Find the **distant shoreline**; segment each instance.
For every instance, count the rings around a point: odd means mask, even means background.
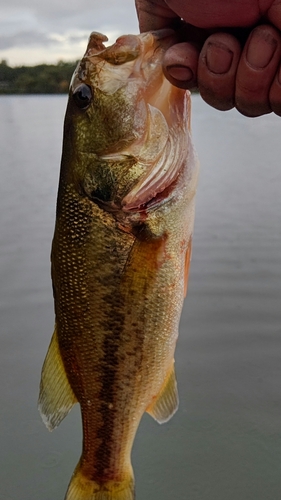
[[[72,75],[77,65],[77,61],[73,62],[66,62],[60,61],[56,64],[42,64],[34,66],[24,66],[10,67],[6,61],[2,60],[0,63],[0,95],[7,95],[16,94],[20,95],[27,94],[63,94],[68,93],[69,85]]]

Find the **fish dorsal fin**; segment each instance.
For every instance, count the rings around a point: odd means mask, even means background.
[[[166,378],[157,397],[153,401],[146,410],[157,422],[161,424],[167,422],[174,414],[177,411],[179,402],[175,372],[173,363],[172,368]]]
[[[77,400],[71,388],[65,372],[64,365],[61,356],[57,336],[56,327],[42,368],[38,406],[43,421],[49,430],[51,431],[56,428],[71,409]]]

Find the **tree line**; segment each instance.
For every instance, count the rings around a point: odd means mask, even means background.
[[[60,61],[56,64],[42,64],[34,66],[26,66],[10,67],[5,59],[0,62],[0,94],[38,94],[67,93],[72,75],[78,62],[66,62]]]

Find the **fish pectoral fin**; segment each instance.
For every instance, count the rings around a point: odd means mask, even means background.
[[[56,327],[53,336],[43,365],[41,377],[39,398],[38,403],[38,408],[43,421],[49,430],[51,431],[56,428],[71,409],[72,407],[77,401],[69,383],[61,356],[57,336]]]
[[[161,424],[167,422],[174,414],[177,411],[179,402],[177,386],[176,378],[175,374],[174,363],[172,368],[166,378],[158,395],[149,406],[146,410],[157,422]]]

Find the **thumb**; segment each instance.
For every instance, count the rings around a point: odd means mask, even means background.
[[[180,20],[176,13],[171,10],[167,5],[164,0],[135,0],[136,9],[138,17],[139,23],[140,32],[151,31],[166,28],[173,28],[174,26],[175,20]]]

